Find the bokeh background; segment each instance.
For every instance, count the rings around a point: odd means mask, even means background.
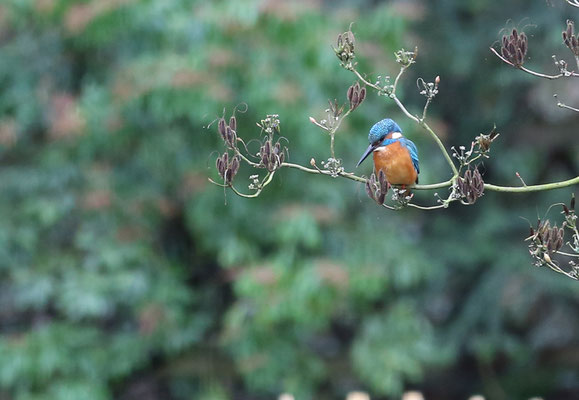
[[[397,399],[406,390],[419,390],[428,400],[463,399],[476,392],[497,400],[542,396],[549,400],[576,399],[579,395],[579,285],[551,271],[532,267],[524,241],[529,225],[554,202],[568,201],[574,188],[534,194],[487,194],[474,205],[429,213],[411,209],[392,213],[375,206],[358,183],[283,169],[258,199],[243,199],[207,182],[216,177],[215,158],[224,149],[214,120],[237,110],[238,134],[248,141],[261,136],[255,123],[269,114],[279,114],[291,161],[307,165],[312,156],[321,162],[329,156],[329,138],[308,121],[309,116],[323,118],[328,98],[342,101],[355,76],[340,68],[330,45],[353,23],[360,69],[372,77],[396,74],[394,50],[420,48],[417,62],[400,83],[400,96],[413,113],[423,109],[415,80],[442,77],[440,92],[430,110],[429,121],[448,146],[465,144],[496,124],[501,135],[481,169],[487,182],[518,186],[517,170],[529,184],[567,179],[579,173],[578,114],[557,108],[552,94],[572,105],[579,105],[577,82],[539,80],[502,64],[488,50],[506,30],[517,27],[530,37],[527,66],[555,74],[550,55],[564,56],[575,66],[560,38],[567,18],[579,18],[579,11],[560,1],[457,1],[106,0],[3,0],[0,4],[0,400],[49,399],[271,399],[286,391],[301,399],[343,399],[351,390],[364,390],[375,399]],[[343,124],[337,135],[337,154],[351,171],[363,151],[369,126],[381,118],[394,117],[420,150],[422,184],[447,180],[450,171],[432,141],[390,102],[370,92],[364,104]],[[244,191],[254,170],[242,168],[235,182]],[[420,193],[417,202],[434,202],[433,193]],[[548,213],[552,220],[559,219],[559,208]],[[369,174],[368,162],[356,172]]]

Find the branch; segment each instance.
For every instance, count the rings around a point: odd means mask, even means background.
[[[557,94],[552,95],[557,99],[557,106],[561,108],[567,109],[575,112],[579,112],[579,109],[577,108],[572,107],[565,104],[559,101],[558,98]]]
[[[533,71],[526,68],[521,65],[517,66],[505,58],[501,55],[492,47],[489,49],[500,59],[505,63],[515,68],[534,76],[546,79],[553,80],[558,79],[564,77],[579,77],[579,74],[573,71],[568,71],[567,74],[561,73],[554,75],[549,75]]]
[[[557,265],[552,261],[545,263],[549,268],[556,272],[564,275],[574,280],[579,280],[579,278],[576,276],[563,270]]]
[[[558,189],[574,185],[579,184],[579,176],[568,180],[563,181],[544,184],[516,187],[502,186],[484,183],[485,190],[501,192],[520,193],[542,191]]]

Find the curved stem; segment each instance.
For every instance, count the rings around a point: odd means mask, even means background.
[[[298,169],[305,172],[313,174],[331,175],[333,174],[329,171],[318,169],[314,169],[310,168],[297,164],[285,162],[281,164],[281,167],[285,167]],[[339,175],[345,178],[364,183],[366,182],[366,179],[355,175],[355,174],[344,172],[340,172]]]
[[[578,73],[571,71],[566,71],[565,70],[566,74],[560,73],[556,75],[549,75],[533,71],[522,66],[523,65],[517,66],[515,65],[498,53],[495,49],[491,47],[490,50],[500,59],[505,63],[511,66],[529,74],[538,77],[547,79],[552,80],[558,79],[564,77],[579,77]]]
[[[256,163],[250,160],[245,156],[237,149],[234,149],[235,153],[244,161],[250,165],[255,168],[259,168],[261,164],[257,163]]]
[[[445,205],[441,204],[433,206],[422,206],[412,203],[408,203],[407,205],[411,207],[423,210],[432,210],[436,209],[447,208]]]
[[[261,192],[272,180],[275,173],[275,169],[273,172],[268,172],[268,173],[261,184],[259,188],[255,193],[251,194],[245,194],[240,192],[232,185],[230,186],[234,193],[241,197],[248,198],[254,198],[259,196]]]

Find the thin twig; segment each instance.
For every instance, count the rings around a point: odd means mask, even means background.
[[[575,112],[579,112],[579,109],[577,108],[572,107],[560,102],[557,102],[557,106],[561,108],[568,109]]]
[[[518,173],[520,172],[516,172],[517,179],[518,177],[519,179],[525,188],[527,185],[520,174]]]
[[[562,274],[574,280],[579,280],[579,278],[563,270],[557,265],[553,262],[552,261],[546,263],[547,266],[554,271]]]
[[[229,185],[222,184],[213,180],[214,179],[208,178],[208,181],[215,185],[225,188],[229,187]]]
[[[556,252],[556,253],[564,256],[579,258],[579,254],[575,254],[567,253],[559,250],[557,251]]]
[[[448,208],[443,204],[441,204],[433,206],[422,206],[412,203],[408,203],[407,205],[411,207],[423,210],[431,210],[443,208]]]
[[[256,163],[250,160],[245,156],[236,148],[234,148],[235,153],[242,159],[251,166],[255,168],[259,168],[261,164],[257,163]]]
[[[393,85],[392,94],[395,94],[398,83],[400,78],[404,72],[410,65],[411,64],[404,66],[402,66],[397,76],[396,77]]]

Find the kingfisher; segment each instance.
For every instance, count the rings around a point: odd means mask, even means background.
[[[402,135],[401,129],[397,123],[391,119],[387,118],[376,123],[369,131],[368,139],[370,144],[358,162],[357,167],[367,158],[370,153],[373,153],[374,168],[377,175],[380,170],[385,172],[386,180],[392,185],[400,185],[404,190],[407,186],[418,183],[419,165],[419,161],[417,149],[414,143]]]

